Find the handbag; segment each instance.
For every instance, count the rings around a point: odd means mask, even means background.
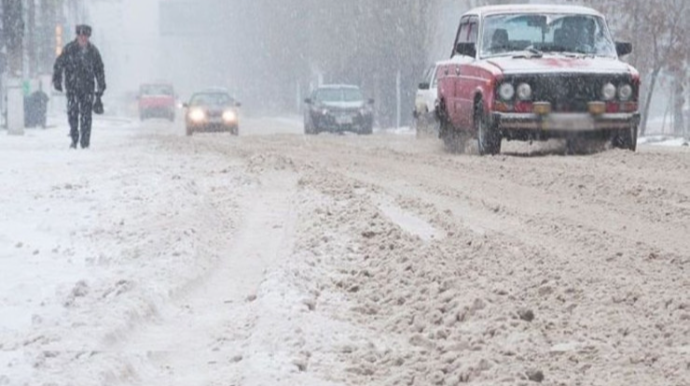
[[[93,107],[93,112],[98,115],[102,115],[104,112],[104,107],[100,96],[96,96],[96,98]]]

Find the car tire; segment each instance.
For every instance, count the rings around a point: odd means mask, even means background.
[[[186,129],[186,136],[192,136],[194,131],[191,127],[187,126]]]
[[[319,134],[319,130],[317,126],[314,124],[310,122],[306,123],[305,124],[305,134],[308,135],[317,135]]]
[[[372,135],[373,133],[373,125],[369,125],[362,129],[360,132],[361,135]]]
[[[424,123],[419,115],[416,115],[416,116],[413,121],[415,133],[415,135],[417,139],[421,139],[427,136],[427,132],[425,123]]]
[[[614,148],[629,150],[633,152],[637,151],[637,144],[639,125],[634,125],[627,129],[621,130],[613,137],[612,144]]]
[[[231,128],[231,135],[235,136],[239,136],[239,127],[235,126],[236,127]]]
[[[439,128],[439,124],[436,118],[436,113],[427,113],[424,115],[419,115],[415,120],[415,128],[416,138],[419,139],[432,138],[438,135]]]
[[[478,148],[480,156],[491,155],[495,155],[500,154],[501,148],[502,137],[499,131],[488,121],[483,108],[482,102],[479,101],[475,109],[474,123],[477,137]]]
[[[442,140],[447,151],[454,154],[460,154],[465,152],[466,136],[456,130],[448,119],[446,114],[440,114],[440,124],[439,135]]]

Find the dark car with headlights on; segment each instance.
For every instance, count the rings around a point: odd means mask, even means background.
[[[234,99],[228,92],[220,90],[210,90],[195,93],[191,98],[189,102],[184,105],[186,109],[186,134],[189,136],[196,132],[216,132],[220,131],[229,132],[233,135],[239,135],[239,107],[242,105]]]
[[[440,135],[450,150],[462,150],[466,138],[476,136],[480,154],[500,154],[502,140],[540,141],[555,138],[565,139],[572,153],[586,152],[592,142],[635,151],[640,117],[638,101],[641,77],[637,70],[619,59],[632,51],[632,44],[614,41],[603,15],[591,8],[560,5],[509,5],[478,8],[470,11],[461,18],[455,39],[452,57],[441,64],[438,83]]]
[[[359,87],[347,85],[328,85],[319,87],[305,101],[307,107],[305,111],[304,122],[305,134],[314,135],[323,132],[331,132],[335,133],[350,132],[367,135],[373,133],[373,99],[365,100]]]

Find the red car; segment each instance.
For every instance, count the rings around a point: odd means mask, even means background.
[[[618,59],[632,51],[632,44],[614,42],[604,16],[592,9],[584,7],[543,5],[509,5],[477,8],[465,14],[461,19],[455,41],[452,58],[440,64],[437,116],[440,121],[440,136],[451,150],[460,151],[468,138],[476,137],[481,155],[500,153],[502,139],[532,141],[565,138],[570,149],[577,153],[585,140],[611,144],[615,147],[635,150],[640,116],[638,108],[640,76],[637,70]]]
[[[141,121],[152,118],[162,118],[170,120],[171,122],[175,120],[176,100],[174,89],[172,85],[168,84],[145,84],[140,86],[138,98],[138,104],[140,119]]]

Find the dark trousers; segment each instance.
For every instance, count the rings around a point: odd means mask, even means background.
[[[90,144],[91,129],[92,121],[92,111],[94,100],[94,93],[68,92],[67,96],[68,106],[68,117],[70,128],[70,135],[72,139],[72,144],[75,148],[78,142],[82,148],[88,148]]]

